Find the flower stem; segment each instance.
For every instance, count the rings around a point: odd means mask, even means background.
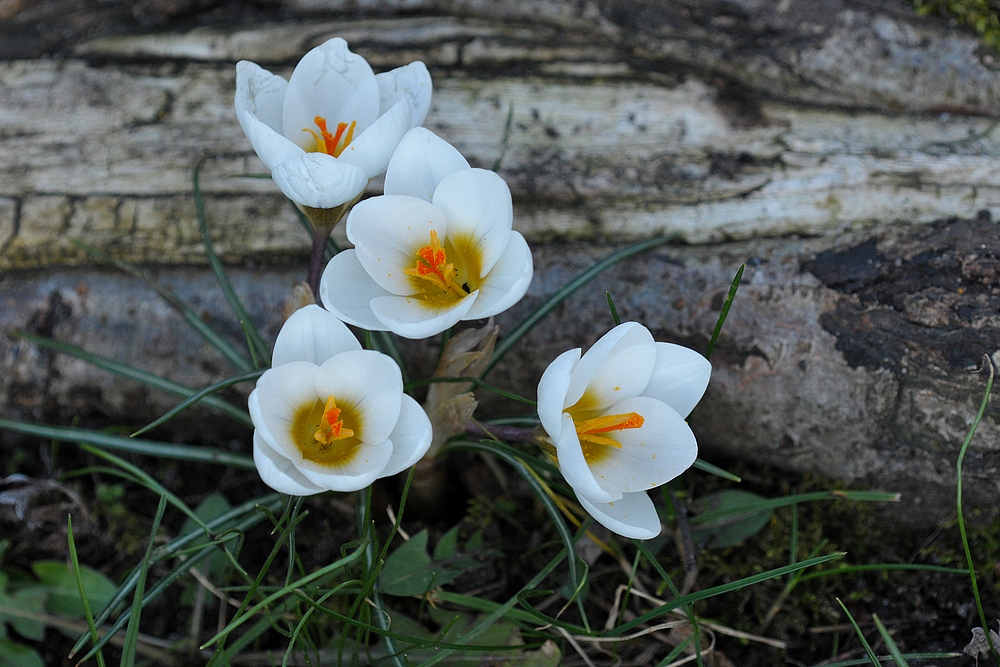
[[[471,419],[465,426],[466,432],[476,436],[491,438],[495,438],[506,441],[525,442],[532,442],[536,441],[539,433],[537,427],[521,427],[502,425],[483,425]]]
[[[314,225],[312,237],[312,246],[309,263],[308,274],[308,283],[313,292],[314,297],[318,305],[322,306],[321,299],[319,293],[319,286],[323,268],[326,243],[330,235],[331,228],[322,228]]]

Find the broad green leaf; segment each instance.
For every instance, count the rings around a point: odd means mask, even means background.
[[[452,581],[462,574],[465,570],[478,564],[471,560],[463,558],[433,561],[427,552],[428,535],[426,529],[418,533],[388,556],[379,576],[379,586],[383,593],[396,596],[416,596],[425,594],[430,588],[443,585]]]
[[[19,635],[27,639],[39,641],[44,637],[45,624],[38,620],[21,617],[16,612],[21,611],[36,614],[44,614],[47,591],[37,585],[21,589],[9,594],[0,589],[0,627],[5,623],[9,623]],[[11,610],[16,613],[5,613],[4,608]],[[1,632],[0,637],[5,636]]]
[[[440,561],[457,556],[457,546],[458,526],[456,525],[445,533],[438,542],[434,549],[433,558]]]
[[[693,539],[704,542],[708,548],[722,548],[735,545],[755,535],[766,526],[773,514],[773,510],[766,507],[757,510],[751,509],[759,502],[765,502],[769,499],[750,492],[734,489],[730,489],[711,494],[693,503],[696,513],[727,511],[733,508],[748,508],[748,511],[726,514],[713,520],[693,525],[691,530]]]
[[[49,594],[46,606],[49,611],[67,616],[84,617],[84,609],[79,595],[75,576],[62,561],[37,561],[32,564],[32,569]],[[81,565],[81,576],[86,594],[92,608],[100,609],[106,606],[116,593],[117,586],[103,574],[85,565]]]
[[[0,638],[0,664],[4,667],[45,667],[44,662],[38,652],[31,648],[18,644],[6,639]]]

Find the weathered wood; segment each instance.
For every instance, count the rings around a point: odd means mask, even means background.
[[[980,357],[996,351],[1000,236],[990,217],[1000,214],[1000,138],[993,136],[1000,110],[998,62],[973,36],[905,10],[868,2],[583,0],[290,0],[239,19],[228,3],[147,1],[136,16],[113,9],[59,13],[60,1],[39,8],[48,27],[29,39],[26,18],[0,19],[0,32],[18,36],[0,51],[0,330],[35,329],[197,387],[233,372],[146,289],[132,279],[72,266],[89,261],[71,237],[154,270],[238,344],[241,336],[205,269],[203,252],[191,195],[191,167],[202,160],[201,182],[218,252],[233,265],[252,262],[254,269],[234,269],[234,279],[253,316],[272,337],[309,242],[291,209],[264,173],[233,117],[234,61],[246,57],[285,74],[305,50],[336,34],[343,36],[380,71],[420,58],[431,67],[435,90],[427,125],[457,146],[476,165],[499,168],[515,196],[515,226],[532,241],[538,275],[526,299],[498,320],[504,332],[568,279],[622,243],[667,232],[692,245],[662,248],[614,269],[552,313],[490,378],[530,396],[545,364],[566,348],[590,344],[610,326],[603,290],[610,289],[623,316],[645,322],[658,337],[703,349],[734,271],[745,260],[749,267],[716,357],[712,385],[691,420],[706,454],[743,457],[905,493],[912,522],[950,513],[954,458],[981,397]],[[0,411],[55,422],[96,414],[130,420],[151,418],[174,400],[121,382],[88,367],[0,337]],[[1000,417],[991,407],[967,461],[968,498],[995,508]],[[151,33],[140,25],[166,25],[187,12],[202,26]],[[429,365],[430,342],[406,344],[409,357]]]

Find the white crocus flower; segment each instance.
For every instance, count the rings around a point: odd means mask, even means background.
[[[647,328],[631,321],[613,328],[582,356],[579,347],[561,354],[546,369],[538,385],[538,412],[541,424],[555,444],[559,468],[583,507],[602,525],[623,536],[647,540],[660,533],[660,522],[647,490],[666,483],[691,466],[697,455],[696,439],[684,420],[703,395],[710,377],[711,365],[703,356],[679,345],[655,342]]]
[[[432,436],[430,422],[418,402],[404,394],[400,369],[391,358],[376,351],[364,350],[345,325],[320,307],[311,304],[295,312],[282,327],[275,344],[272,367],[261,376],[247,402],[255,429],[253,440],[254,461],[264,482],[279,492],[302,496],[315,494],[325,490],[348,491],[363,489],[376,479],[398,473],[416,463],[428,449]]]
[[[309,51],[297,65],[288,81],[246,60],[237,64],[236,114],[244,132],[283,193],[300,206],[327,210],[352,202],[362,193],[370,179],[384,172],[399,141],[408,130],[421,124],[428,111],[432,89],[430,74],[420,61],[377,75],[363,58],[351,52],[343,38],[334,38]]]
[[[441,332],[462,320],[481,319],[503,312],[525,294],[534,270],[530,250],[522,235],[512,229],[512,203],[508,185],[494,172],[472,168],[452,146],[424,128],[415,128],[404,136],[387,169],[384,195],[366,200],[352,208],[345,230],[355,249],[339,253],[329,263],[322,277],[320,292],[325,307],[347,323],[371,330],[389,330],[406,338],[425,338]]]

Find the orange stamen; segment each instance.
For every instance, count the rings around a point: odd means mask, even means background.
[[[314,433],[314,438],[321,446],[328,445],[335,441],[354,436],[354,430],[344,427],[343,422],[340,418],[341,410],[336,405],[335,398],[331,395],[328,398],[324,408],[318,430]]]
[[[630,413],[609,415],[589,419],[574,423],[580,440],[617,448],[621,448],[622,444],[615,439],[599,434],[615,432],[642,427],[645,420],[639,413],[631,412]]]
[[[325,153],[334,157],[339,157],[343,150],[351,143],[356,125],[356,120],[349,123],[338,123],[336,133],[331,133],[328,129],[326,119],[320,116],[314,116],[314,123],[320,130],[319,134],[309,128],[303,128],[303,131],[311,134],[315,140],[317,152]]]
[[[456,279],[459,273],[453,263],[448,262],[446,251],[441,245],[435,230],[430,230],[430,237],[431,243],[417,250],[415,267],[404,269],[404,273],[427,281],[445,293],[449,293],[458,298],[463,298],[471,292],[457,283]]]

